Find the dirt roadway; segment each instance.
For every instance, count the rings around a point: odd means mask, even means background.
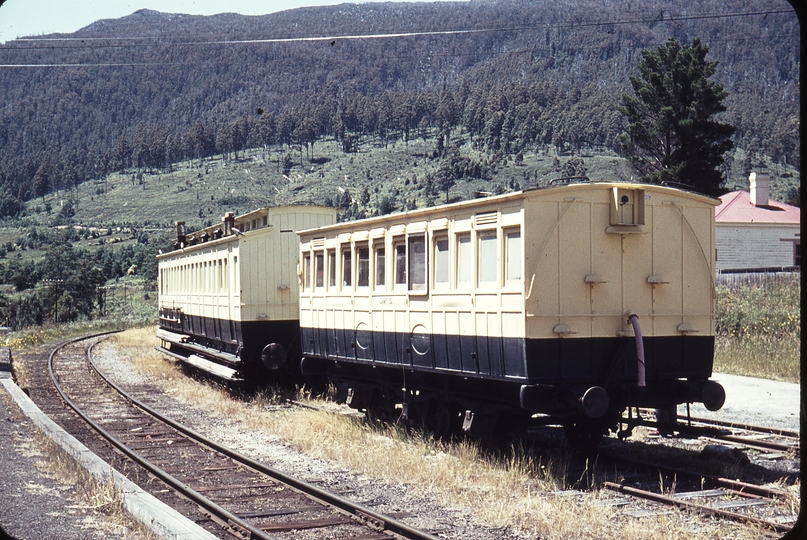
[[[765,426],[799,431],[800,425],[801,390],[800,384],[783,382],[732,375],[716,373],[711,377],[726,389],[726,402],[721,410],[714,412],[707,411],[700,403],[690,407],[693,416]],[[679,417],[686,417],[686,404],[678,407]]]

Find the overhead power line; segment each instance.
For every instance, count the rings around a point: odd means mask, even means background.
[[[166,40],[162,37],[149,36],[129,37],[28,37],[15,40],[15,42],[80,42],[88,46],[95,47],[97,42],[112,41],[159,41],[173,45],[221,45],[300,42],[370,39],[391,39],[405,37],[418,37],[535,30],[541,29],[587,27],[639,24],[654,24],[660,22],[677,22],[693,20],[715,19],[758,16],[766,16],[776,14],[795,14],[790,10],[777,10],[719,13],[683,16],[676,16],[663,9],[654,19],[626,19],[610,21],[591,21],[577,20],[569,22],[551,23],[535,25],[493,26],[478,28],[451,29],[410,32],[394,32],[386,33],[288,37],[268,38],[177,41]],[[43,45],[30,48],[54,48],[51,46]],[[14,47],[8,49],[24,49],[27,47]]]
[[[555,29],[597,27],[611,27],[619,25],[645,24],[652,25],[662,22],[677,22],[697,20],[763,16],[779,14],[795,14],[790,10],[776,10],[718,13],[681,16],[674,16],[667,10],[663,10],[652,19],[642,18],[607,21],[575,21],[534,25],[494,26],[475,28],[367,34],[359,34],[243,39],[199,40],[185,41],[167,40],[163,37],[145,36],[133,37],[32,37],[15,40],[12,46],[0,47],[0,53],[25,50],[76,50],[114,48],[139,48],[147,41],[149,46],[160,45],[175,47],[186,46],[198,47],[205,46],[216,46],[275,44],[306,42],[326,42],[332,45],[339,41],[409,38],[505,32],[517,32]],[[123,63],[63,63],[41,64],[0,64],[0,68],[75,67],[109,67],[175,65],[183,65],[176,62],[168,63],[164,62],[146,63],[137,62]],[[18,43],[29,43],[46,43],[41,45],[18,45]],[[51,43],[65,43],[65,45],[55,45]]]

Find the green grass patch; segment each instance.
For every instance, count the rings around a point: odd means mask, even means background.
[[[722,285],[717,288],[715,371],[794,382],[800,382],[801,323],[800,302],[800,274],[788,276],[778,276],[769,278],[757,284],[748,284],[730,288]]]

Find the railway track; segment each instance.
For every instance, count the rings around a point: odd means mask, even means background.
[[[690,511],[698,514],[747,523],[759,526],[771,535],[780,535],[790,530],[795,522],[796,516],[781,516],[783,523],[776,520],[763,518],[753,514],[751,510],[765,506],[770,506],[772,498],[727,488],[680,492],[668,495],[612,482],[606,482],[602,485],[607,489],[636,498],[655,502],[662,505],[671,506]]]
[[[692,427],[708,427],[717,428],[722,430],[709,438],[713,440],[756,450],[767,453],[770,458],[791,456],[795,459],[800,459],[800,434],[795,431],[777,428],[773,428],[742,423],[714,420],[696,417],[690,417]]]
[[[672,506],[702,515],[756,525],[773,534],[781,534],[791,529],[797,517],[788,505],[789,494],[782,488],[750,483],[728,478],[689,471],[609,454],[599,454],[600,464],[617,464],[624,470],[631,468],[648,471],[657,477],[650,482],[629,481],[617,482],[606,481],[601,484],[603,488],[637,499],[649,501],[664,506]],[[667,486],[672,486],[668,492],[664,492],[665,481]],[[651,491],[646,484],[652,483],[656,484]],[[684,487],[683,491],[672,487]]]
[[[77,340],[60,345],[50,354],[48,370],[54,385],[62,398],[83,420],[120,452],[161,482],[150,481],[148,490],[164,494],[169,491],[193,503],[197,510],[191,517],[217,536],[233,535],[242,538],[278,539],[289,538],[348,538],[374,540],[393,538],[426,539],[435,540],[437,536],[409,527],[394,517],[381,514],[234,452],[161,415],[104,377],[92,363],[92,347],[99,341]]]
[[[628,456],[624,447],[619,451],[601,451],[597,457],[600,466],[607,464],[615,467],[631,479],[619,482],[603,481],[603,488],[637,500],[650,501],[654,504],[675,507],[706,516],[752,524],[771,535],[777,536],[791,529],[797,518],[796,512],[789,505],[794,496],[781,486],[792,482],[798,475],[797,471],[774,473],[767,471],[767,486],[703,472],[707,465],[676,467],[657,463],[650,452],[647,461]],[[747,466],[758,469],[745,455],[745,450],[752,450],[770,460],[782,458],[797,460],[799,456],[799,434],[788,430],[691,417],[679,424],[675,430],[684,438],[698,438],[707,443],[700,455],[707,463],[712,456],[729,461],[742,457],[735,465],[738,471]],[[711,443],[720,443],[719,452],[715,454],[704,452]],[[641,425],[658,428],[664,426],[652,421],[642,421]],[[676,438],[661,438],[658,444],[663,447]],[[771,474],[779,477],[775,483],[770,483]]]

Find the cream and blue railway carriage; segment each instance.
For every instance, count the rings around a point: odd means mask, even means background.
[[[299,249],[298,230],[335,223],[335,209],[306,206],[289,206],[262,209],[237,217],[227,214],[220,224],[186,236],[182,223],[178,224],[176,250],[158,256],[159,276],[159,328],[157,336],[163,341],[163,351],[226,379],[241,379],[263,371],[282,367],[289,351],[298,350],[298,281],[297,272]]]
[[[715,199],[660,186],[610,183],[583,183],[538,189],[302,231],[300,317],[304,372],[323,373],[347,380],[354,407],[410,401],[449,419],[465,410],[467,418],[495,416],[506,411],[522,416],[543,413],[566,419],[571,426],[588,423],[594,432],[615,421],[627,405],[668,408],[682,402],[705,402],[710,409],[722,406],[722,387],[711,381],[714,339]]]

